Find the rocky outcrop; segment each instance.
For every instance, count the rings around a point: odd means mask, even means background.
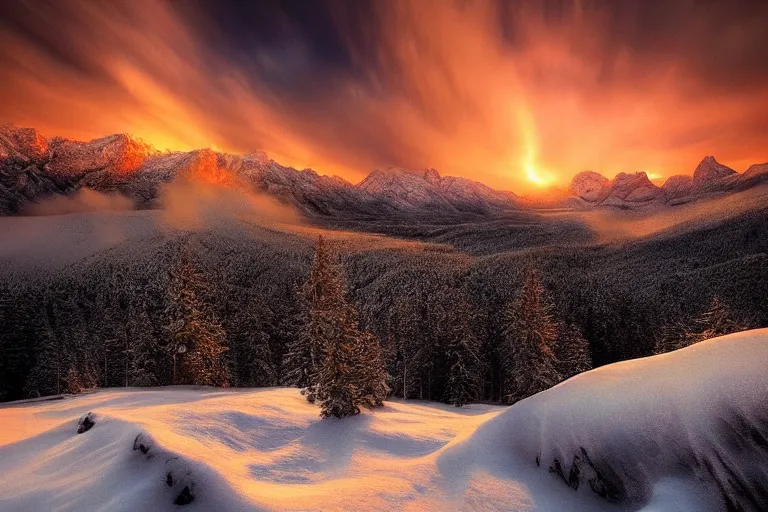
[[[752,165],[745,171],[743,175],[745,179],[749,179],[760,178],[768,175],[768,162],[765,163]]]
[[[751,166],[745,173],[740,174],[730,168],[719,163],[711,156],[706,156],[696,168],[692,176],[682,175],[675,175],[668,178],[661,187],[655,186],[644,172],[618,174],[612,181],[595,172],[591,171],[582,172],[574,176],[570,187],[571,199],[579,201],[582,207],[596,207],[600,206],[626,208],[646,207],[679,204],[704,198],[713,194],[734,193],[764,183],[768,182],[768,163]],[[567,201],[560,201],[561,205],[566,205]]]
[[[440,210],[448,212],[462,212],[485,213],[516,208],[516,197],[512,193],[497,191],[480,183],[465,178],[453,177],[443,177],[434,169],[419,171],[400,168],[389,168],[374,171],[356,187],[373,197],[389,202],[399,211],[428,210]]]
[[[17,128],[10,126],[0,126],[0,159],[6,160],[10,159],[25,162],[39,161],[46,158],[49,150],[48,143],[36,129],[30,128]]]
[[[584,171],[575,175],[572,179],[570,190],[573,195],[590,203],[598,203],[604,199],[610,194],[609,189],[610,181],[599,173],[592,171]]]
[[[653,202],[665,198],[662,190],[651,182],[645,172],[638,172],[634,174],[620,173],[611,181],[609,188],[610,192],[604,203],[614,205],[621,206],[627,203],[633,203],[637,204]]]
[[[706,156],[699,164],[696,168],[693,174],[693,183],[696,187],[700,187],[708,185],[712,183],[737,174],[737,172],[730,168],[717,162],[713,156]]]
[[[590,206],[637,207],[659,202],[664,200],[664,194],[662,190],[651,182],[644,171],[633,174],[623,173],[618,174],[612,181],[593,171],[586,171],[576,175],[573,179],[570,188],[572,194]]]
[[[690,194],[693,189],[693,177],[686,175],[674,175],[667,179],[662,186],[662,189],[667,199],[675,199]]]

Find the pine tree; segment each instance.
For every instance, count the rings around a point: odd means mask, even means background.
[[[340,418],[358,414],[360,410],[362,392],[359,377],[361,370],[357,342],[354,326],[349,323],[349,319],[339,318],[339,331],[335,337],[327,340],[323,347],[323,361],[319,371],[313,380],[316,398],[321,407],[321,416],[326,417],[335,417]]]
[[[567,379],[573,376],[591,369],[592,365],[589,343],[582,334],[580,329],[573,324],[562,324],[559,329],[556,348],[556,354],[558,362],[558,369],[563,379]]]
[[[421,293],[416,295],[404,297],[396,301],[392,308],[388,335],[394,338],[394,343],[396,350],[395,379],[396,389],[400,389],[401,395],[404,399],[412,398],[417,395],[420,387],[420,375],[423,362],[424,363],[426,350],[420,316],[421,302]]]
[[[360,357],[361,363],[360,367],[361,372],[359,377],[361,382],[360,387],[361,394],[360,399],[362,405],[369,408],[382,406],[390,390],[387,384],[388,378],[386,367],[382,353],[382,348],[379,339],[371,333],[366,331],[360,334],[359,341]]]
[[[166,361],[170,362],[167,355],[155,338],[150,317],[147,311],[145,302],[138,297],[132,305],[127,321],[127,336],[129,340],[128,346],[125,351],[128,365],[128,376],[125,383],[126,386],[160,386],[163,382],[159,366]]]
[[[283,363],[284,372],[283,383],[301,388],[309,401],[314,401],[313,378],[319,372],[326,338],[332,330],[331,320],[325,312],[332,300],[339,300],[333,296],[342,294],[342,290],[334,288],[338,286],[334,281],[334,275],[330,252],[322,236],[316,242],[314,257],[307,280],[301,288],[298,295],[302,308],[300,322],[302,326],[295,340],[290,343],[286,352]]]
[[[167,314],[170,319],[168,327],[169,337],[169,350],[173,363],[173,383],[220,386],[228,385],[228,378],[223,356],[227,348],[225,344],[226,334],[213,313],[204,301],[203,295],[208,287],[203,275],[196,270],[190,257],[186,251],[182,251],[178,266],[172,269],[168,295],[170,302]]]
[[[668,352],[686,347],[698,342],[747,329],[748,327],[734,318],[730,310],[718,297],[714,296],[708,309],[698,317],[686,323],[678,321],[665,325],[661,336],[655,346],[654,353],[659,354]]]
[[[316,401],[321,405],[321,416],[343,417],[359,413],[361,407],[373,407],[382,404],[388,391],[386,383],[387,376],[379,342],[372,334],[359,332],[357,313],[346,297],[346,288],[340,267],[332,262],[330,253],[323,239],[319,237],[314,259],[308,280],[302,288],[301,297],[306,307],[303,327],[297,340],[292,344],[285,361],[289,377],[297,384],[306,383],[305,392],[309,401]]]
[[[58,394],[64,391],[64,379],[66,372],[62,362],[64,351],[61,341],[55,337],[48,324],[46,315],[41,315],[42,326],[36,338],[37,345],[36,356],[36,363],[27,376],[24,388],[24,396],[30,398]]]
[[[477,399],[478,394],[480,361],[478,354],[478,341],[471,333],[464,336],[460,336],[452,339],[447,348],[448,374],[448,380],[446,386],[446,401],[456,407],[460,407]]]
[[[447,403],[460,407],[477,399],[482,365],[480,359],[480,343],[473,331],[472,324],[475,318],[474,308],[462,294],[452,290],[442,298],[441,303],[442,314],[438,324],[434,328],[441,339],[440,344],[445,350],[447,373],[447,381],[445,386],[444,399]]]
[[[716,296],[714,296],[708,309],[701,316],[694,320],[694,324],[693,329],[689,330],[686,336],[686,346],[695,343],[746,329],[747,327],[734,319],[731,310]]]
[[[654,354],[663,354],[687,346],[688,342],[687,337],[688,333],[684,323],[677,318],[664,325],[660,335],[656,341],[654,348]]]
[[[11,400],[20,398],[20,390],[25,374],[28,370],[29,349],[24,330],[24,326],[26,322],[24,311],[18,293],[14,294],[10,289],[3,287],[0,291],[0,374],[3,378],[0,382],[0,401],[7,399]]]
[[[224,315],[227,321],[226,328],[229,341],[228,360],[232,385],[236,387],[262,387],[273,386],[277,384],[277,374],[273,361],[273,356],[269,342],[269,337],[265,330],[260,309],[253,304],[254,300],[245,300],[242,308],[237,308],[237,304],[231,304],[232,308]]]
[[[547,389],[563,379],[557,369],[557,360],[553,350],[557,336],[557,325],[552,314],[552,306],[541,283],[537,272],[533,270],[529,273],[519,297],[510,304],[505,313],[504,335],[506,352],[503,363],[504,369],[504,388],[503,397],[505,402],[511,404]]]

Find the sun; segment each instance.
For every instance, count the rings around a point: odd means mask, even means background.
[[[532,164],[527,164],[525,168],[528,180],[533,183],[539,186],[545,186],[551,183],[554,179],[552,175],[547,173],[543,173],[537,170]]]

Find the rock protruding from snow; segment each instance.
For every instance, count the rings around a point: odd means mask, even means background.
[[[82,417],[78,422],[77,434],[81,434],[91,429],[95,424],[95,418],[93,413],[89,412]]]
[[[152,438],[143,433],[139,433],[134,439],[132,449],[141,453],[149,456],[153,446],[154,442]]]
[[[699,164],[696,168],[693,175],[693,181],[694,185],[699,186],[705,185],[715,181],[718,181],[733,175],[737,174],[737,172],[730,168],[717,162],[713,156],[706,156]]]
[[[671,353],[608,365],[579,375],[514,405],[510,409],[479,428],[471,437],[444,453],[442,463],[447,467],[460,460],[469,465],[509,464],[526,465],[557,473],[571,488],[583,483],[607,498],[628,503],[649,503],[670,481],[704,504],[695,510],[768,510],[768,401],[768,372],[768,329],[758,329],[715,338]]]

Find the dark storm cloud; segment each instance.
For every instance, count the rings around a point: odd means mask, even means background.
[[[575,172],[590,167],[608,174],[643,169],[658,175],[689,173],[704,154],[712,153],[737,168],[766,158],[768,122],[768,2],[708,1],[432,1],[314,1],[211,2],[199,0],[111,2],[65,0],[0,3],[0,120],[37,126],[46,133],[88,138],[116,131],[132,132],[158,147],[186,149],[211,145],[231,151],[263,150],[290,165],[308,166],[356,180],[378,165],[435,166],[443,172],[468,176],[501,187],[524,191],[534,184],[563,183]]]

